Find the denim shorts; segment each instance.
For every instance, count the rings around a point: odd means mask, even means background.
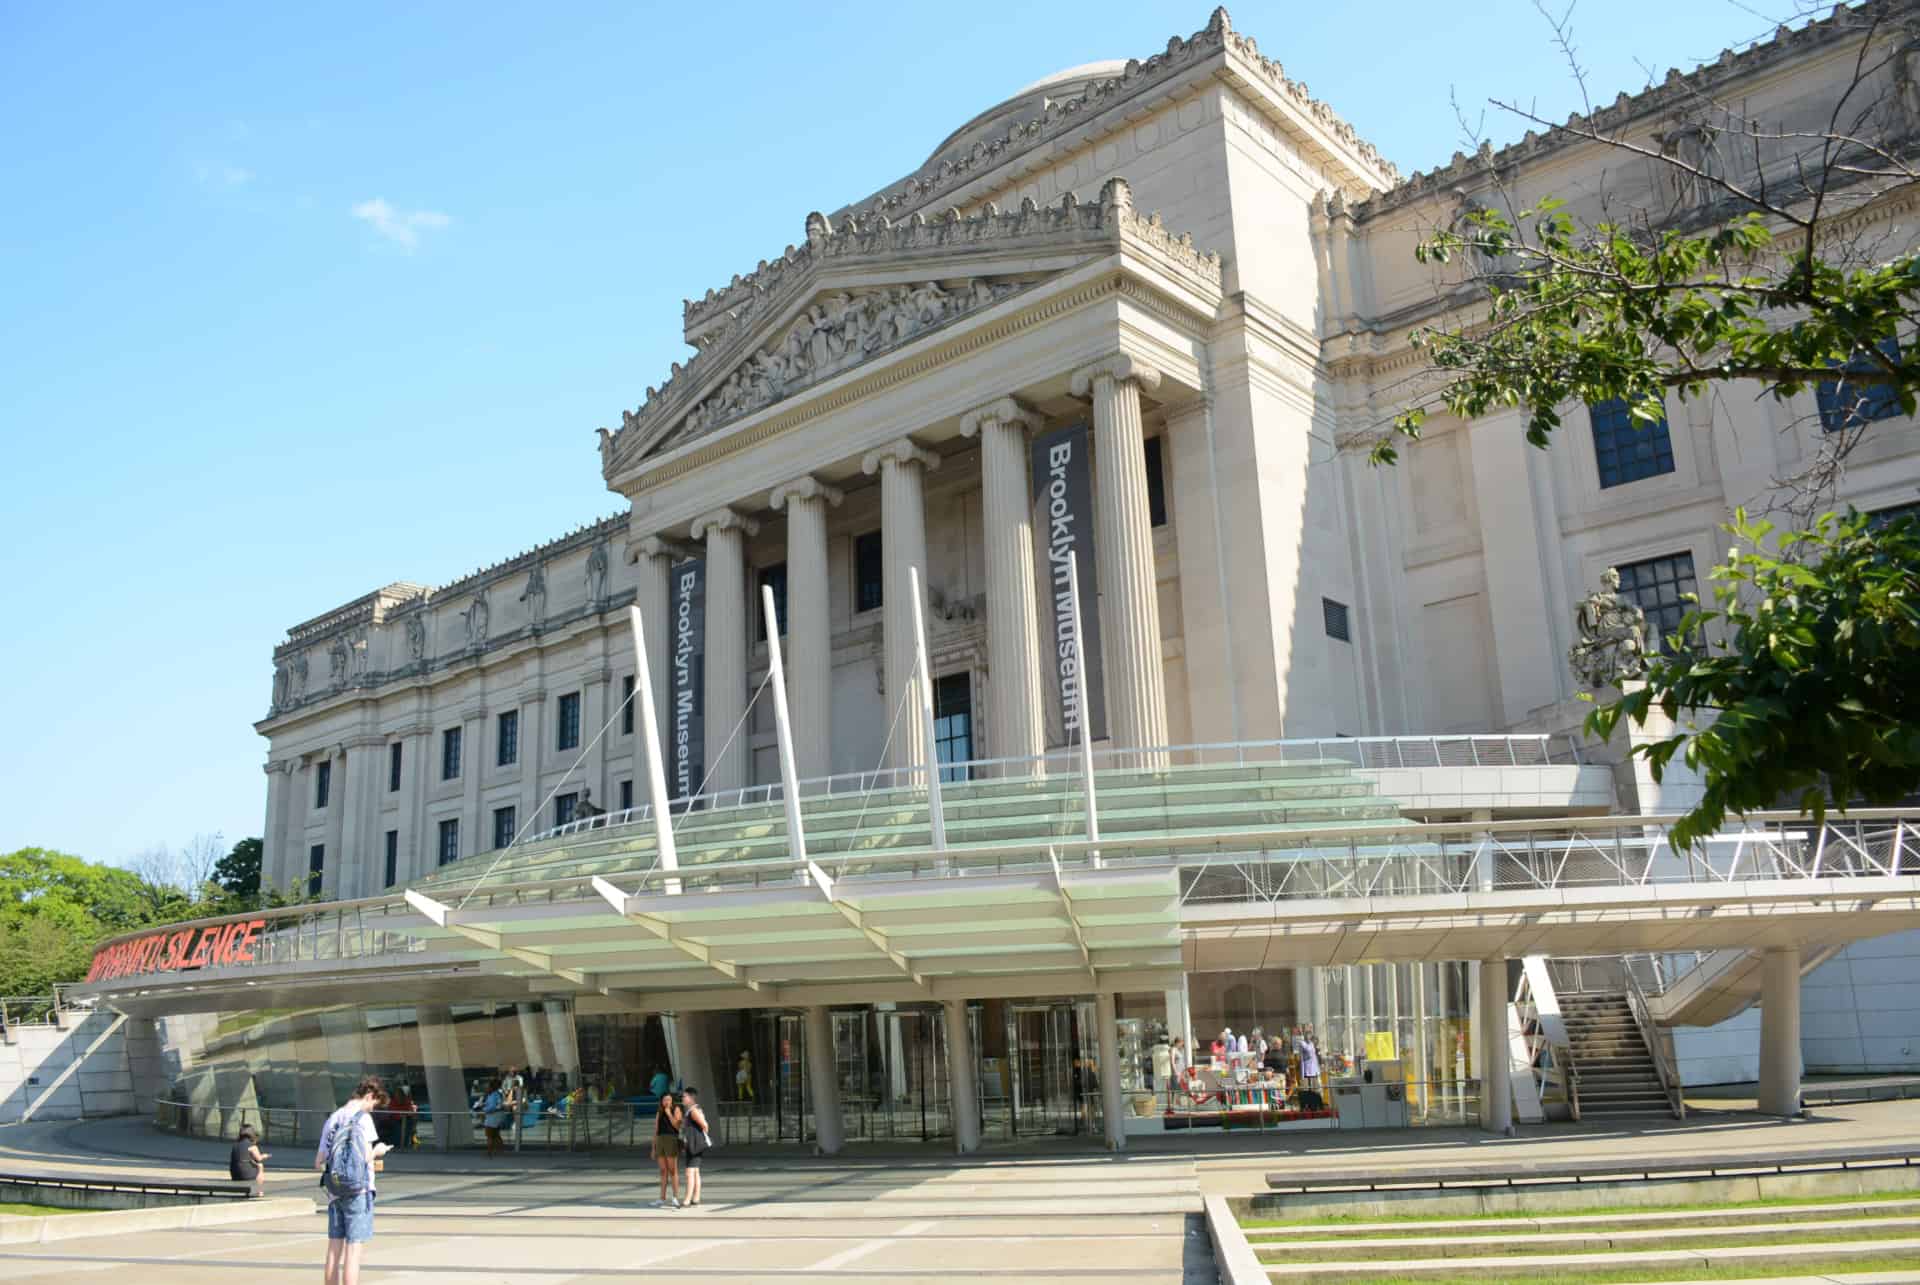
[[[330,1200],[328,1206],[328,1235],[330,1240],[343,1240],[349,1243],[363,1243],[369,1241],[373,1234],[375,1192],[369,1191],[350,1198]]]

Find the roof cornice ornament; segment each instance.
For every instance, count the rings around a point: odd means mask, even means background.
[[[1007,297],[1029,283],[1021,279],[949,276],[951,269],[928,266],[929,279],[857,293],[836,291],[800,313],[777,335],[755,324],[762,318],[781,316],[804,301],[824,265],[893,260],[905,256],[998,249],[1038,250],[1130,247],[1217,291],[1225,273],[1220,255],[1200,250],[1189,235],[1174,236],[1156,213],[1142,217],[1135,209],[1130,186],[1118,176],[1104,184],[1098,202],[1082,204],[1072,193],[1043,208],[1030,199],[1005,214],[991,204],[971,218],[954,209],[932,222],[917,214],[898,224],[882,216],[834,221],[817,212],[808,216],[806,245],[728,290],[738,304],[687,364],[674,363],[670,378],[635,411],[622,411],[622,429],[602,439],[603,470],[610,478],[635,451],[692,440]]]

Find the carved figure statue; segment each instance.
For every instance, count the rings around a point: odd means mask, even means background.
[[[308,657],[304,651],[295,657],[292,668],[292,684],[291,699],[296,702],[305,696],[309,681],[310,669]]]
[[[336,636],[328,648],[330,686],[338,688],[345,686],[349,676],[350,654],[347,640],[342,636]]]
[[[1912,39],[1900,49],[1893,59],[1894,81],[1898,101],[1906,127],[1910,129],[1920,125],[1920,37]]]
[[[1696,122],[1679,125],[1669,131],[1653,135],[1661,147],[1662,155],[1670,158],[1676,163],[1668,167],[1667,179],[1677,204],[1683,208],[1699,208],[1712,204],[1717,192],[1712,180],[1716,175],[1717,156],[1713,145],[1717,132],[1707,123]]]
[[[272,707],[277,710],[284,708],[290,703],[292,678],[290,665],[283,661],[276,664],[273,683]]]
[[[424,659],[427,639],[427,627],[424,613],[416,612],[406,618],[406,635],[409,654],[412,661],[419,662]]]
[[[585,570],[589,599],[593,603],[603,603],[607,596],[610,559],[606,542],[602,541],[594,545],[587,560]]]
[[[1586,597],[1575,610],[1575,623],[1578,639],[1570,649],[1568,658],[1573,674],[1591,690],[1642,678],[1647,670],[1647,626],[1642,608],[1619,595],[1620,577],[1616,568],[1609,568],[1602,574],[1602,588]]]
[[[529,620],[536,629],[544,623],[547,590],[545,584],[544,563],[536,565],[531,571],[525,588],[519,598],[520,602],[527,604]]]
[[[484,592],[474,596],[468,609],[461,614],[466,625],[468,645],[476,649],[483,647],[486,643],[489,623],[489,609]]]

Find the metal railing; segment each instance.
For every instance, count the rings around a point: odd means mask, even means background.
[[[94,1003],[91,997],[69,998],[67,992],[73,983],[55,984],[50,995],[0,997],[0,1038],[9,1040],[16,1028],[61,1025],[74,1013],[84,1014],[91,1011]]]
[[[1662,1032],[1652,1020],[1646,995],[1630,968],[1626,973],[1626,996],[1635,1025],[1650,1054],[1671,1111],[1676,1119],[1685,1120],[1686,1110],[1682,1081]]]
[[[1151,771],[1164,766],[1214,766],[1262,764],[1343,764],[1362,771],[1451,767],[1580,766],[1585,760],[1577,737],[1533,734],[1308,738],[1244,742],[1197,743],[1138,748],[1099,747],[1091,751],[1098,770]],[[942,782],[1071,776],[1080,772],[1080,751],[1071,748],[1041,755],[960,760],[939,764]],[[835,774],[796,781],[798,792],[807,798],[861,795],[877,791],[925,789],[927,769],[922,765]],[[667,809],[673,818],[699,812],[783,803],[786,794],[783,783],[772,782],[700,793],[671,801]],[[523,837],[516,846],[652,821],[650,803],[573,820]]]
[[[1634,953],[1606,956],[1556,956],[1547,961],[1557,990],[1567,993],[1626,993],[1630,979],[1649,998],[1665,994],[1712,953],[1697,951],[1676,951],[1657,953]]]

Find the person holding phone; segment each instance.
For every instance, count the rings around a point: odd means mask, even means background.
[[[388,1097],[381,1077],[368,1075],[358,1083],[353,1097],[330,1116],[322,1130],[314,1166],[321,1174],[321,1185],[326,1186],[326,1171],[338,1129],[353,1129],[357,1145],[366,1149],[369,1189],[352,1198],[328,1201],[328,1244],[324,1272],[325,1285],[358,1285],[361,1262],[366,1244],[373,1235],[374,1178],[389,1147],[379,1140],[371,1113],[387,1103]]]
[[[655,1205],[665,1208],[681,1208],[681,1202],[677,1193],[677,1171],[681,1152],[680,1133],[683,1117],[678,1100],[670,1091],[661,1097],[657,1108],[653,1144],[653,1154],[659,1170],[660,1196]]]

